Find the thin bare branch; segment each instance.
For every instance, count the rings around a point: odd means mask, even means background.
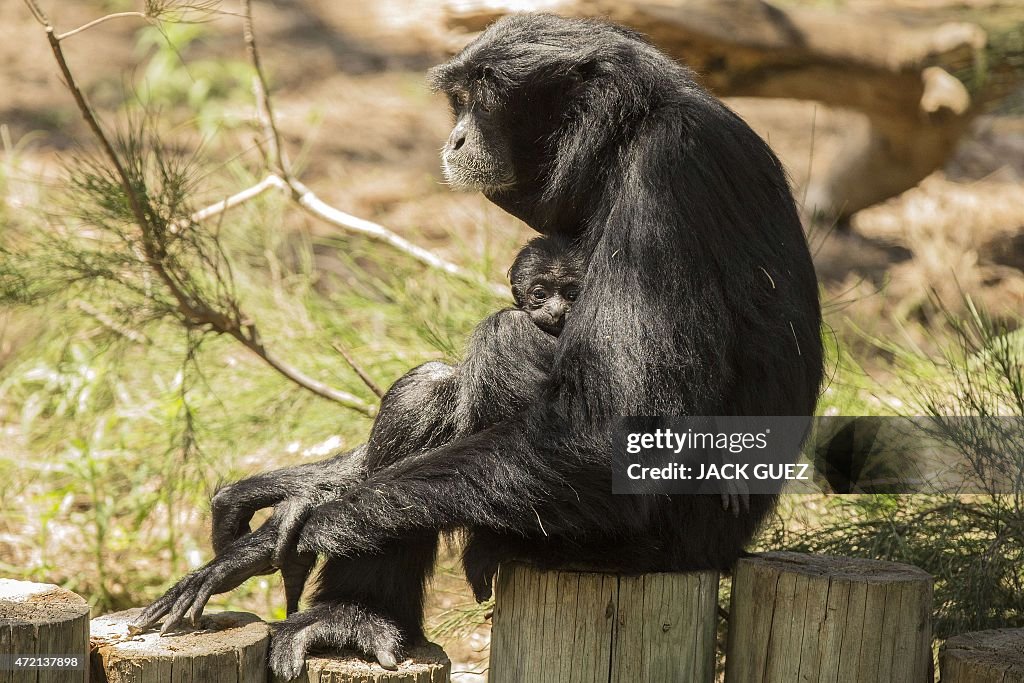
[[[253,87],[256,100],[258,117],[263,127],[270,149],[270,160],[280,174],[287,180],[291,179],[290,168],[284,152],[269,95],[269,86],[262,65],[255,35],[252,12],[251,0],[243,0],[243,33],[248,52],[254,71],[254,78]]]
[[[287,187],[277,176],[271,175],[252,186],[236,193],[220,201],[193,213],[190,218],[194,223],[200,223],[259,196],[270,189]]]
[[[282,186],[301,207],[314,216],[343,229],[360,234],[404,252],[422,263],[474,284],[482,285],[502,297],[509,297],[508,287],[503,284],[491,283],[483,275],[475,273],[442,258],[429,250],[414,244],[380,224],[354,216],[335,208],[324,202],[292,174],[276,123],[266,79],[261,63],[253,24],[251,0],[243,0],[244,37],[255,74],[253,86],[256,100],[258,118],[269,146],[269,163],[281,173],[278,179]]]
[[[289,188],[295,201],[309,213],[331,224],[386,244],[411,256],[417,260],[433,268],[441,270],[453,276],[485,287],[497,295],[508,298],[510,296],[508,286],[487,281],[483,275],[466,269],[442,258],[433,252],[415,244],[377,223],[354,216],[339,210],[322,201],[306,186],[293,178],[289,184]]]
[[[390,246],[433,268],[441,270],[455,277],[487,288],[496,295],[506,298],[510,296],[507,285],[490,282],[483,275],[466,269],[441,257],[434,253],[409,241],[380,224],[348,214],[326,203],[304,184],[293,178],[289,181],[272,173],[258,183],[223,200],[194,213],[191,218],[197,222],[209,219],[260,195],[272,187],[282,190],[312,216],[352,233],[358,234]]]
[[[33,0],[24,0],[31,13],[38,22],[45,27],[50,26],[50,21],[39,5]]]
[[[55,36],[58,41],[64,40],[84,31],[111,20],[125,18],[140,18],[146,20],[150,18],[146,13],[133,11],[108,14],[93,20],[79,27]]]
[[[334,342],[331,345],[334,350],[338,352],[369,389],[380,398],[383,398],[385,392],[380,387],[350,355],[340,344]]]
[[[250,325],[247,330],[249,334],[232,334],[235,338],[252,351],[268,365],[295,383],[316,394],[359,412],[369,417],[374,417],[376,413],[376,406],[369,405],[353,394],[335,389],[309,376],[278,358],[264,347],[255,327]]]

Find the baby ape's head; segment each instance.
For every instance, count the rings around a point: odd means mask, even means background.
[[[566,239],[552,236],[534,238],[519,252],[509,271],[513,296],[517,307],[527,312],[538,327],[551,335],[558,336],[562,330],[566,316],[579,295],[584,273],[583,260],[578,250]]]

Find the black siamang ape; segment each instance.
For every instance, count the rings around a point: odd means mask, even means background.
[[[555,343],[554,359],[535,400],[484,430],[446,440],[429,418],[429,401],[409,406],[410,420],[427,416],[426,449],[370,468],[366,448],[318,463],[260,475],[225,488],[213,498],[215,559],[177,584],[142,616],[143,625],[169,613],[168,624],[199,614],[211,594],[232,588],[292,552],[327,556],[311,605],[277,626],[270,666],[285,678],[298,673],[309,648],[350,645],[391,665],[405,642],[419,634],[422,583],[428,573],[438,532],[468,531],[464,568],[478,598],[486,597],[499,561],[521,557],[543,566],[588,565],[625,572],[730,568],[775,502],[771,496],[754,496],[739,516],[722,509],[717,496],[612,495],[610,433],[620,416],[718,415],[809,415],[814,411],[823,369],[816,276],[783,169],[769,148],[741,119],[695,83],[692,74],[630,30],[604,23],[533,14],[504,17],[429,77],[434,86],[448,96],[457,121],[442,156],[448,181],[478,191],[540,232],[576,239],[587,267],[579,298]],[[493,356],[477,358],[497,376],[528,366],[532,349],[508,348],[499,329],[491,340]],[[464,397],[485,412],[487,388],[457,382]],[[249,534],[253,511],[274,506],[267,523]]]

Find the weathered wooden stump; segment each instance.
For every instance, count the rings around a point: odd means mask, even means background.
[[[199,630],[163,636],[154,630],[134,635],[129,634],[129,626],[142,609],[136,608],[99,617],[91,621],[91,670],[93,683],[264,683],[267,679],[266,661],[270,635],[269,626],[256,616],[248,613],[224,612],[204,615]]]
[[[498,575],[489,672],[490,683],[610,681],[616,683],[682,681],[701,683],[713,681],[718,578],[717,572],[681,573],[655,573],[633,576],[571,571],[542,571],[524,563],[502,564]]]
[[[30,661],[18,666],[13,660],[0,667],[0,681],[14,683],[25,681],[53,683],[75,683],[87,680],[89,608],[85,600],[74,593],[54,585],[6,579],[0,579],[0,657],[21,657],[51,659],[48,663]],[[56,664],[52,659],[64,660]]]
[[[288,683],[449,683],[451,663],[441,647],[433,643],[427,643],[408,649],[405,661],[400,663],[397,671],[384,670],[378,663],[370,663],[355,655],[309,656],[306,661],[306,666],[298,678]],[[271,683],[284,683],[281,679],[271,674]]]
[[[726,683],[789,683],[807,680],[849,681],[859,683],[920,683],[931,680],[931,622],[932,578],[925,571],[908,565],[882,561],[780,552],[744,559],[738,563],[733,581],[726,662]]]
[[[940,656],[941,683],[989,683],[995,681],[1002,683],[1024,683],[1024,629],[994,629],[963,634],[948,638],[942,647]]]

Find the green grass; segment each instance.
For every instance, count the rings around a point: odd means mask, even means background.
[[[138,605],[157,596],[176,577],[208,557],[208,499],[218,482],[323,456],[364,441],[370,420],[291,384],[231,339],[190,333],[166,317],[142,323],[130,313],[136,299],[117,300],[117,287],[83,284],[59,288],[46,299],[4,310],[4,329],[13,349],[0,373],[0,425],[8,436],[0,453],[0,511],[0,574],[60,583],[88,597],[99,611]],[[330,344],[341,344],[380,385],[386,386],[414,365],[430,359],[455,359],[475,322],[505,302],[484,291],[426,270],[400,253],[359,238],[313,238],[302,231],[280,229],[288,210],[283,198],[271,195],[232,213],[219,227],[242,306],[260,324],[267,346],[304,372],[373,403],[377,400]],[[268,616],[280,616],[283,605],[274,579],[262,578],[221,600],[225,605],[273,606]],[[24,245],[49,229],[41,215],[19,209],[0,236],[8,247]],[[313,267],[315,247],[346,274],[342,283]],[[37,269],[22,261],[18,266],[61,285],[63,273],[48,273],[46,260]],[[475,255],[466,253],[463,263],[473,264]],[[70,239],[86,239],[84,228]]]

